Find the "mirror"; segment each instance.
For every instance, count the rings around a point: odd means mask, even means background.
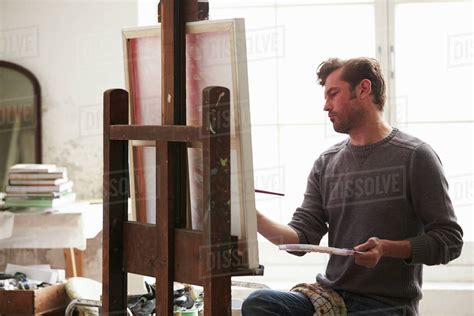
[[[41,163],[41,99],[39,82],[33,74],[28,70],[19,65],[4,61],[0,61],[0,191],[3,191],[7,182],[7,172],[10,167],[17,163]]]

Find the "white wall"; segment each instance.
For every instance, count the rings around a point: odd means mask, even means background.
[[[3,0],[0,7],[4,7],[0,16],[3,43],[7,43],[5,48],[0,51],[0,58],[17,63],[29,69],[38,77],[42,89],[43,141],[43,162],[52,163],[67,167],[71,178],[75,183],[75,190],[80,198],[100,198],[102,194],[102,94],[106,89],[124,86],[121,28],[137,25],[137,3],[131,0],[91,1],[51,0],[47,1],[37,0]]]
[[[4,9],[4,0],[0,0],[0,32],[3,31],[4,28],[3,27],[4,13],[3,15]]]
[[[110,88],[124,88],[124,82],[121,28],[137,25],[137,3],[133,0],[92,1],[88,0],[0,0],[0,59],[18,63],[33,72],[37,76],[42,89],[43,141],[43,161],[67,167],[79,198],[102,198],[102,99],[103,91]],[[0,253],[0,272],[4,268],[4,264],[8,262],[23,264],[49,263],[58,268],[64,267],[63,253],[61,249],[40,250],[14,250],[2,249]],[[100,233],[96,238],[89,240],[85,257],[84,268],[86,276],[101,281],[101,259],[102,239]]]

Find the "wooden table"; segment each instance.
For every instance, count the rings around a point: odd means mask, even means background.
[[[24,248],[35,249],[56,248],[60,248],[64,249],[64,253],[66,266],[66,277],[79,276],[83,276],[83,253],[86,248],[86,240],[93,238],[102,230],[102,203],[84,202],[80,202],[72,203],[65,206],[47,210],[31,209],[26,209],[19,212],[0,212],[0,229],[6,231],[12,230],[10,237],[3,236],[0,240],[0,249],[5,248],[13,249]]]

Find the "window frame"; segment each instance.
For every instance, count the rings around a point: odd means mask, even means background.
[[[471,2],[467,0],[384,0],[375,2],[376,22],[375,26],[376,30],[377,56],[381,64],[387,83],[387,102],[384,116],[391,126],[397,126],[396,116],[397,110],[396,94],[397,95],[395,73],[396,69],[395,16],[396,6],[400,4],[433,3],[444,3]],[[462,253],[460,257],[446,265],[432,266],[424,266],[424,282],[451,282],[470,283],[474,282],[474,241],[469,241],[464,243]],[[467,123],[464,121],[443,121],[443,123]],[[425,124],[430,122],[422,122]]]

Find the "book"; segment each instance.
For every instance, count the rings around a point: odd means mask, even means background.
[[[22,200],[29,199],[45,199],[45,200],[49,199],[60,198],[68,194],[72,193],[72,190],[66,190],[68,191],[58,192],[37,193],[10,193],[6,195],[5,199],[15,199],[19,200],[24,199]]]
[[[66,194],[70,192],[72,192],[72,190],[65,190],[67,191],[59,192],[44,192],[28,193],[24,192],[14,193],[7,193],[9,194],[5,196],[7,197],[28,198],[40,197],[47,198],[55,198],[59,197],[64,194]]]
[[[56,165],[52,164],[17,164],[9,168],[9,173],[49,173],[54,171],[57,169]]]
[[[47,208],[51,208],[61,206],[70,203],[74,202],[76,198],[76,193],[70,192],[60,197],[54,198],[41,198],[43,197],[35,198],[29,198],[7,197],[5,203],[6,207],[11,208],[23,208],[30,207]]]
[[[8,176],[10,180],[40,180],[67,178],[67,172],[66,168],[59,167],[54,170],[54,171],[47,173],[21,173],[9,172]]]
[[[27,185],[31,186],[52,185],[59,185],[67,182],[69,180],[66,178],[59,178],[57,179],[34,179],[24,180],[10,179],[9,182],[10,185]]]
[[[283,244],[278,246],[280,250],[294,252],[312,252],[325,253],[334,255],[347,256],[352,256],[356,253],[362,254],[364,252],[359,252],[352,249],[339,248],[320,246],[309,244]]]
[[[27,193],[50,192],[61,192],[66,191],[72,189],[73,185],[73,181],[67,181],[67,182],[57,185],[48,185],[38,186],[32,185],[18,186],[10,185],[6,186],[6,192],[7,194],[12,193]]]

